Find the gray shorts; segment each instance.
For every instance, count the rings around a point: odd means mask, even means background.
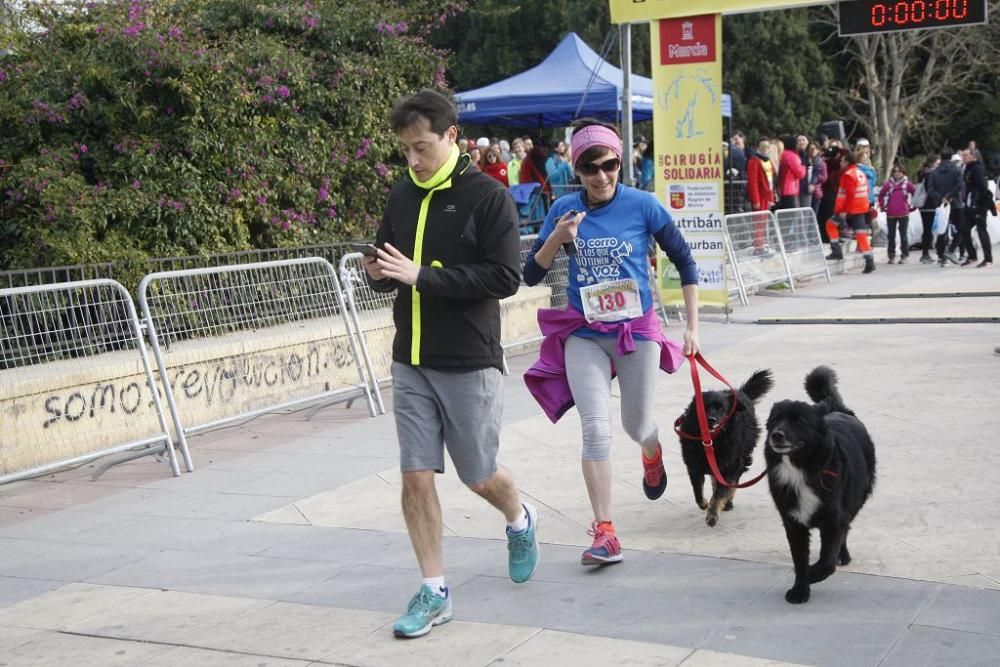
[[[495,474],[503,403],[503,383],[500,371],[495,368],[467,371],[449,372],[392,362],[394,412],[400,449],[400,467],[403,472],[430,470],[444,473],[444,450],[446,446],[460,480],[467,485],[487,480]]]

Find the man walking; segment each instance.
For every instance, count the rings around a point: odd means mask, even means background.
[[[976,267],[985,268],[992,265],[992,245],[987,226],[987,213],[997,214],[994,197],[989,189],[984,166],[980,160],[978,154],[974,147],[974,142],[970,142],[970,147],[963,150],[961,155],[965,164],[964,175],[966,204],[964,214],[964,224],[961,230],[962,242],[965,246],[967,259],[961,264],[965,266],[976,262],[976,254],[971,235],[973,227],[977,230],[984,259]]]
[[[452,618],[452,599],[444,578],[442,551],[442,515],[433,474],[444,472],[446,446],[460,481],[503,513],[506,519],[510,578],[519,584],[531,578],[538,561],[537,514],[532,506],[522,502],[509,472],[497,464],[503,396],[499,299],[515,294],[520,282],[518,215],[513,201],[502,184],[480,172],[457,150],[457,109],[449,99],[435,90],[424,90],[395,103],[389,121],[409,166],[408,174],[393,186],[376,238],[377,256],[364,258],[371,288],[381,291],[397,290],[393,312],[395,327],[392,368],[394,407],[402,475],[402,509],[410,538],[424,581],[393,628],[397,637],[418,637]]]

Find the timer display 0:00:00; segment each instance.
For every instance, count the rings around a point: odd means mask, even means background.
[[[871,13],[871,26],[876,27],[881,27],[887,24],[903,25],[912,24],[916,25],[929,20],[942,21],[963,20],[968,16],[969,6],[969,0],[913,0],[890,3],[879,3],[872,6]]]

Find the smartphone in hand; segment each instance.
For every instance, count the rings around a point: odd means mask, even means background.
[[[377,249],[375,245],[371,243],[350,243],[351,247],[354,252],[358,252],[368,257],[377,257]]]
[[[568,242],[563,244],[563,250],[567,256],[575,255],[576,251],[575,242]],[[574,217],[580,213],[580,212],[574,209],[570,209],[565,215],[564,213],[563,219],[566,219]]]

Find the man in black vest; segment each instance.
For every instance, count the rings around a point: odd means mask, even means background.
[[[507,522],[510,579],[520,584],[531,578],[538,561],[535,508],[521,501],[510,473],[496,463],[503,399],[500,300],[517,292],[520,282],[518,213],[509,192],[500,182],[478,171],[458,149],[457,109],[449,99],[435,90],[425,90],[396,102],[389,119],[408,164],[408,174],[392,187],[376,239],[377,255],[364,260],[371,287],[379,291],[397,290],[393,312],[395,328],[392,365],[394,410],[400,449],[403,515],[424,581],[393,629],[397,637],[418,637],[452,618],[451,597],[444,578],[441,544],[443,523],[433,475],[444,472],[446,447],[460,480],[504,514]]]

